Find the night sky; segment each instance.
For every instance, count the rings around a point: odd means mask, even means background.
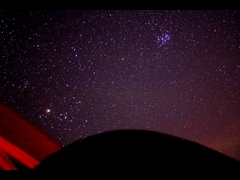
[[[139,129],[150,130],[165,133],[197,142],[240,160],[240,11],[214,10],[89,10],[60,10],[22,11],[0,10],[0,75],[1,79],[0,90],[0,101],[29,119],[35,124],[66,145],[84,137],[111,130],[124,129]]]

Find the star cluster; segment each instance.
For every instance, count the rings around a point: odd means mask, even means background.
[[[9,11],[1,10],[0,15],[1,82],[0,93],[0,100],[35,123],[64,144],[68,144],[78,139],[102,132],[117,129],[146,129],[165,133],[184,138],[203,144],[240,160],[240,20],[239,11],[172,10],[81,10]]]

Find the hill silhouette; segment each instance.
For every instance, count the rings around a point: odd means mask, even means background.
[[[141,130],[116,130],[93,135],[83,139],[73,142],[45,159],[34,169],[37,170],[56,170],[60,173],[69,170],[76,170],[80,173],[83,173],[87,171],[94,172],[96,170],[103,169],[108,170],[113,169],[116,171],[123,172],[126,170],[138,170],[138,173],[153,171],[153,169],[158,169],[159,173],[164,172],[164,170],[179,170],[190,171],[190,169],[196,172],[197,171],[202,173],[209,172],[220,175],[225,172],[232,173],[238,173],[240,166],[240,162],[216,151],[199,144],[183,139],[166,134],[151,131]]]

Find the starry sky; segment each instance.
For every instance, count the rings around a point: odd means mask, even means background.
[[[0,101],[29,119],[35,124],[66,145],[85,137],[110,130],[125,129],[140,129],[156,131],[187,139],[207,146],[240,160],[240,12],[232,10],[29,10],[22,11],[0,10],[0,52],[1,56],[0,67]]]

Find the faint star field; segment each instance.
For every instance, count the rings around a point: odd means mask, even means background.
[[[143,129],[161,132],[188,139],[203,144],[240,160],[240,17],[239,11],[226,10],[67,10],[23,11],[1,10],[0,15],[1,82],[0,91],[0,99],[2,103],[8,105],[43,129],[64,144],[68,144],[85,137],[102,132],[119,129]]]

